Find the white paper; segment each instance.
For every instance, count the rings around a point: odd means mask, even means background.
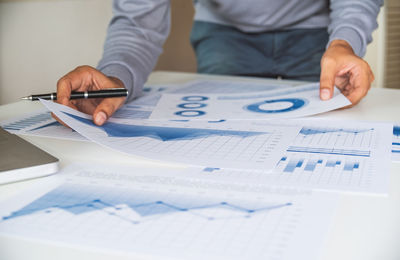
[[[250,121],[244,122],[213,121],[203,122],[183,122],[165,121],[159,122],[144,120],[118,119],[111,118],[101,127],[94,125],[91,117],[68,107],[51,102],[42,100],[43,104],[65,123],[73,129],[90,140],[110,148],[123,152],[155,159],[190,164],[218,167],[248,169],[272,169],[283,155],[293,138],[298,134],[300,127],[286,126],[271,126],[265,125],[259,126]]]
[[[280,83],[275,84],[254,82],[233,82],[217,80],[200,80],[202,79],[188,82],[184,84],[154,85],[146,85],[143,89],[143,95],[126,104],[114,113],[113,118],[126,119],[148,119],[159,100],[163,92],[174,93],[226,93],[249,93],[264,90],[273,90],[279,88],[285,88],[290,86]],[[46,108],[33,113],[29,113],[1,122],[0,124],[3,128],[12,133],[16,134],[49,137],[54,138],[85,141],[87,139],[78,133],[59,124],[56,120],[52,118],[50,113]]]
[[[102,251],[110,251],[128,255],[146,255],[152,258],[194,259],[272,259],[279,260],[302,259],[316,260],[322,246],[336,208],[337,196],[333,194],[287,189],[276,189],[258,186],[232,185],[200,182],[198,188],[195,180],[166,177],[158,169],[123,168],[114,165],[78,165],[70,167],[58,176],[58,180],[43,183],[13,199],[9,200],[0,207],[0,234],[32,239],[50,243]],[[177,170],[176,175],[183,174]]]
[[[322,101],[319,96],[319,84],[308,84],[308,85],[269,91],[252,93],[230,94],[180,94],[164,93],[151,114],[150,119],[164,120],[167,119],[204,119],[209,120],[226,119],[245,120],[285,118],[291,118],[309,116],[329,111],[352,104],[349,100],[335,88],[335,92],[332,99],[326,101]]]
[[[190,177],[211,179],[221,181],[261,183],[275,185],[279,185],[320,190],[332,190],[348,192],[357,192],[373,194],[387,194],[390,173],[391,137],[392,124],[360,121],[348,121],[317,119],[303,119],[299,120],[274,121],[278,124],[291,124],[302,126],[301,130],[277,165],[273,172],[236,170],[210,167],[194,170]]]

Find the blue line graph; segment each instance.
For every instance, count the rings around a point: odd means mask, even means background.
[[[309,153],[323,154],[344,155],[357,156],[366,157],[370,157],[371,153],[370,151],[357,150],[347,149],[324,148],[314,148],[306,147],[290,146],[287,150],[288,152]]]
[[[332,133],[336,133],[339,135],[342,133],[350,133],[356,135],[358,134],[367,132],[375,130],[373,129],[375,128],[365,129],[354,129],[334,128],[318,128],[314,127],[310,128],[306,127],[304,127],[300,130],[299,134],[300,134],[306,137],[307,136],[321,134]]]
[[[97,126],[89,119],[84,118],[64,112],[67,115],[81,122],[91,126],[96,127],[106,132],[108,136],[113,137],[148,137],[164,141],[179,140],[190,140],[196,138],[201,138],[213,136],[237,136],[243,138],[256,135],[267,134],[266,132],[237,131],[235,130],[221,130],[209,129],[189,128],[164,127],[154,126],[130,125],[111,122],[107,122],[102,126]]]
[[[237,203],[231,203],[226,201],[206,200],[188,196],[183,197],[178,195],[155,194],[152,192],[134,191],[130,189],[122,191],[111,187],[101,187],[97,186],[64,184],[34,201],[28,205],[2,218],[1,222],[38,213],[46,214],[50,214],[60,210],[66,211],[72,214],[77,215],[97,211],[104,213],[110,217],[114,217],[132,224],[138,224],[155,216],[160,217],[171,214],[178,213],[186,213],[196,217],[212,220],[225,219],[230,217],[235,218],[248,218],[256,214],[291,206],[292,202],[277,204],[273,204],[261,207],[253,207],[243,206]],[[221,217],[212,210],[224,210],[228,212],[228,216]],[[131,210],[137,213],[140,217],[133,217],[123,213],[127,210]]]
[[[308,153],[315,154],[338,155],[365,157],[371,157],[371,148],[375,131],[375,128],[366,128],[362,129],[348,128],[326,127],[303,127],[300,131],[293,144],[288,148],[287,152]]]

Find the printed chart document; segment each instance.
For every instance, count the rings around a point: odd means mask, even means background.
[[[381,194],[387,194],[390,173],[391,155],[391,138],[392,124],[374,122],[315,119],[303,119],[299,120],[274,121],[278,124],[291,124],[303,127],[272,172],[259,171],[255,170],[251,171],[207,167],[193,172],[191,176],[217,180],[271,184],[321,190],[329,190]]]
[[[246,120],[286,118],[291,118],[308,116],[329,111],[352,104],[336,87],[333,98],[327,101],[322,101],[319,96],[319,84],[308,84],[308,85],[261,92],[242,94],[209,94],[205,93],[197,94],[189,94],[185,93],[181,94],[163,93],[152,113],[149,119],[203,119],[210,120],[227,119]]]
[[[87,139],[75,131],[71,129],[64,126],[51,117],[51,113],[48,109],[44,108],[32,113],[23,114],[24,115],[1,122],[1,126],[6,130],[11,133],[21,135],[26,135],[48,137],[71,140],[87,141]]]
[[[95,166],[78,166],[68,168],[56,178],[49,178],[35,188],[3,203],[0,208],[0,235],[27,238],[60,245],[71,246],[85,249],[116,252],[120,254],[151,257],[151,259],[163,259],[167,258],[191,260],[210,259],[270,259],[281,260],[302,259],[317,260],[335,211],[337,199],[337,194],[254,186],[232,185],[200,182],[198,187],[195,180],[166,177],[163,171],[146,169],[99,165]]]
[[[274,83],[276,84],[244,81],[235,82],[218,80],[195,80],[182,84],[156,85],[146,85],[143,89],[143,96],[136,99],[131,102],[126,104],[114,113],[113,118],[124,119],[148,119],[161,97],[161,94],[166,92],[171,93],[183,93],[187,94],[194,93],[216,93],[220,94],[239,93],[248,93],[287,88],[292,86],[281,83]],[[22,135],[27,135],[40,136],[73,140],[78,140],[87,141],[87,139],[75,131],[63,126],[51,117],[51,113],[46,109],[42,109],[34,112],[25,114],[19,117],[4,121],[0,123],[3,128],[12,133]]]
[[[292,86],[281,83],[277,83],[273,84],[269,83],[253,82],[246,81],[240,82],[236,82],[217,80],[203,80],[199,79],[182,84],[158,85],[146,85],[143,89],[143,96],[137,98],[131,102],[126,104],[114,113],[113,118],[124,119],[148,119],[161,97],[162,93],[183,93],[187,94],[196,93],[216,93],[220,94],[239,93],[248,93],[288,88]],[[0,123],[3,128],[12,133],[20,135],[29,135],[75,140],[87,141],[87,139],[75,131],[63,126],[51,117],[51,113],[46,108],[32,113],[27,113],[21,116],[4,121]]]
[[[164,121],[160,122],[139,120],[116,119],[111,118],[102,126],[97,126],[93,124],[91,116],[82,113],[67,107],[51,102],[42,100],[43,104],[59,118],[73,129],[90,140],[113,149],[123,152],[158,160],[164,160],[189,164],[202,165],[217,167],[248,169],[272,169],[280,159],[294,138],[298,133],[301,127],[293,126],[270,126],[265,125],[259,126],[250,121],[242,122],[215,121],[201,122],[182,122]]]

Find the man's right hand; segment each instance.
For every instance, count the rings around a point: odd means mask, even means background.
[[[88,114],[92,114],[94,123],[97,125],[101,125],[105,123],[107,119],[111,117],[114,112],[124,104],[126,97],[114,98],[84,99],[70,100],[71,91],[93,91],[110,88],[124,88],[124,85],[121,80],[113,77],[109,77],[92,67],[88,66],[79,66],[61,78],[57,83],[57,102]],[[59,121],[59,118],[54,117]]]

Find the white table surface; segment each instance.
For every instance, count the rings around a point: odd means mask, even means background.
[[[391,163],[389,196],[379,196],[348,194],[342,194],[332,227],[322,251],[321,260],[377,260],[400,260],[400,163]],[[163,167],[172,166],[167,163],[156,162],[137,157],[119,153],[89,142],[69,141],[42,137],[22,136],[29,141],[59,158],[63,167],[74,161],[88,161],[93,162],[100,161],[106,156],[110,162],[116,163],[138,165],[149,165]],[[108,253],[72,248],[18,238],[13,238],[0,236],[0,259],[39,259],[43,260],[50,259],[131,259],[130,257]],[[381,121],[400,121],[400,90],[373,88],[369,93],[358,105],[352,108],[335,111],[319,115],[321,117]],[[187,73],[165,72],[153,72],[147,84],[168,84],[182,83],[197,78],[221,78],[216,76],[210,76]],[[0,121],[33,111],[42,107],[39,103],[23,101],[0,106]],[[38,180],[31,180],[22,182],[0,186],[0,202],[33,185]],[[285,83],[285,81],[279,81],[260,79],[251,79],[256,81],[277,82]],[[229,77],[221,77],[228,80],[244,80],[243,78]],[[291,82],[291,84],[298,84],[298,82]]]

